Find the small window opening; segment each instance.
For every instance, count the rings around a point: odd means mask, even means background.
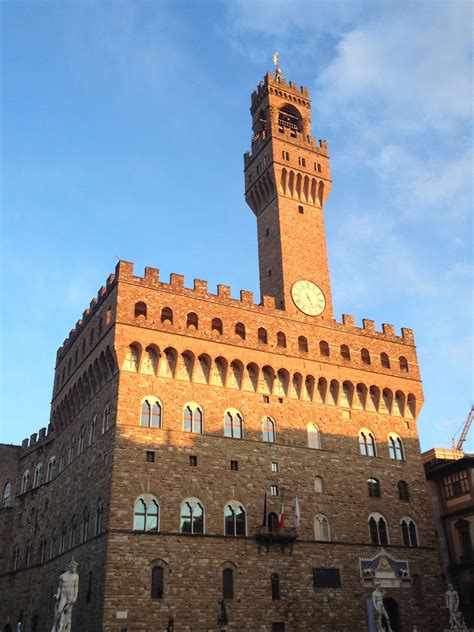
[[[279,466],[278,462],[272,462],[271,465],[271,471],[274,472],[278,472],[279,470]]]
[[[146,451],[146,462],[154,462],[155,460],[155,452],[153,451]]]
[[[213,318],[215,319],[212,319],[211,327],[211,331],[215,331],[220,335],[222,335],[223,331],[223,327],[221,319],[217,318]]]
[[[304,214],[304,207],[302,205],[298,205],[298,211],[300,214]]]
[[[147,307],[145,303],[140,301],[140,302],[135,303],[134,313],[134,317],[137,318],[141,317],[145,319],[146,321],[147,315]]]
[[[279,492],[278,485],[271,485],[271,490],[270,488],[271,494],[271,496],[278,496],[279,494]]]
[[[230,463],[230,469],[233,471],[238,471],[238,461],[234,460],[231,460]]]
[[[189,458],[189,465],[192,467],[197,467],[198,463],[198,461],[197,456],[193,455],[190,455]]]

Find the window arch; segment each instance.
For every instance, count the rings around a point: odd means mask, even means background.
[[[375,438],[371,431],[366,429],[362,429],[359,433],[359,444],[360,454],[363,456],[376,456],[376,443]]]
[[[235,326],[235,335],[239,338],[243,340],[247,339],[246,338],[246,329],[244,324],[239,322]]]
[[[134,311],[134,317],[137,318],[141,317],[146,320],[147,318],[147,304],[141,301],[136,303],[135,302]]]
[[[161,311],[161,317],[160,319],[163,324],[168,322],[173,325],[173,313],[172,309],[168,307],[164,307]]]
[[[307,353],[308,351],[308,343],[307,338],[303,336],[299,336],[298,339],[298,348],[300,352]]]
[[[103,434],[109,430],[112,424],[111,419],[111,410],[110,405],[111,404],[107,403],[104,409],[103,416],[102,432]]]
[[[400,500],[405,501],[409,501],[410,499],[409,487],[407,482],[403,480],[399,480],[397,484],[397,488],[399,497]]]
[[[48,462],[47,471],[46,483],[52,481],[56,476],[56,465],[57,461],[55,456],[51,456]]]
[[[189,498],[184,500],[181,506],[181,518],[180,529],[181,533],[196,534],[204,534],[204,511],[202,503],[197,498]]]
[[[412,518],[408,517],[404,517],[400,522],[400,526],[401,528],[403,545],[411,547],[418,547],[419,545],[417,530],[416,524]]]
[[[215,331],[220,335],[222,335],[223,331],[223,327],[222,320],[219,318],[213,318],[211,324],[211,331]]]
[[[35,469],[33,483],[33,488],[39,487],[42,481],[42,473],[43,467],[42,463],[39,463],[36,467]]]
[[[272,573],[271,578],[271,586],[272,600],[280,600],[280,582],[279,575],[276,573]]]
[[[261,327],[258,330],[258,342],[262,344],[268,344],[268,336],[267,331],[265,328]]]
[[[404,372],[409,372],[408,361],[406,357],[402,356],[400,356],[399,359],[399,366],[401,371]]]
[[[348,345],[342,344],[340,348],[341,357],[346,360],[350,360],[351,359],[350,352]]]
[[[198,331],[199,320],[198,316],[195,312],[191,312],[187,314],[186,324],[187,328],[193,328]]]
[[[89,527],[90,517],[89,508],[85,508],[83,514],[81,539],[82,542],[84,542],[88,539],[89,533]]]
[[[318,493],[323,493],[323,479],[321,476],[317,475],[316,474],[314,484],[315,492]]]
[[[225,507],[224,511],[225,533],[226,536],[246,536],[246,513],[244,508],[241,504],[234,500],[231,500]]]
[[[159,505],[157,499],[150,494],[143,494],[137,498],[134,504],[133,529],[137,531],[148,531],[157,532],[159,529]]]
[[[3,489],[2,500],[2,506],[1,504],[2,509],[8,508],[10,505],[11,498],[12,492],[12,485],[10,481],[7,481]]]
[[[380,356],[381,364],[382,367],[388,369],[390,369],[390,362],[388,354],[384,352],[382,352]]]
[[[225,414],[224,419],[224,436],[239,439],[243,439],[243,418],[241,414],[235,409],[228,409]]]
[[[95,442],[97,427],[97,415],[94,415],[91,422],[90,426],[89,437],[89,445],[91,445]]]
[[[270,417],[266,417],[262,422],[262,427],[263,441],[267,443],[275,443],[275,423]]]
[[[286,337],[285,333],[282,332],[278,332],[277,335],[277,347],[284,348],[286,348],[287,345],[286,341]]]
[[[29,470],[26,470],[23,475],[22,478],[21,486],[20,491],[21,494],[26,492],[28,490],[30,478],[30,474]]]
[[[161,428],[162,420],[162,405],[156,397],[148,396],[141,402],[140,427]]]
[[[152,568],[151,587],[151,599],[162,599],[164,594],[164,570],[162,566],[155,566]]]
[[[326,516],[322,514],[315,515],[314,525],[315,533],[315,540],[329,542],[330,540],[330,527],[329,522]]]
[[[329,357],[330,355],[330,350],[328,342],[323,340],[324,341],[320,341],[319,346],[320,355],[324,357]]]
[[[128,371],[132,371],[137,372],[139,368],[140,356],[140,349],[138,345],[134,343],[129,345],[126,353],[124,365],[124,369]]]
[[[233,568],[224,568],[222,575],[222,587],[223,599],[228,600],[232,600],[234,596],[234,587]]]
[[[100,499],[97,504],[96,513],[96,535],[99,535],[103,530],[103,503]]]
[[[321,434],[319,429],[317,425],[313,423],[307,423],[307,433],[308,447],[314,449],[321,449]]]
[[[375,512],[375,513],[370,514],[368,523],[370,539],[371,544],[383,545],[387,545],[389,544],[387,523],[384,517],[379,513]]]
[[[183,430],[186,432],[191,432],[201,434],[203,433],[203,414],[202,410],[199,405],[193,402],[191,402],[186,404],[183,410]]]
[[[404,461],[405,457],[404,448],[402,440],[397,434],[391,433],[388,438],[388,442],[389,454],[390,459],[400,461]]]
[[[363,364],[370,365],[371,363],[370,354],[368,350],[364,348],[362,349],[361,350],[361,360]]]
[[[368,493],[369,497],[378,498],[380,498],[381,494],[380,489],[380,483],[378,479],[372,477],[367,479]]]

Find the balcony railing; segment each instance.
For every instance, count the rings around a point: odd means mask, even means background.
[[[258,526],[255,530],[255,537],[259,545],[259,553],[262,546],[265,546],[268,551],[270,545],[275,544],[282,546],[282,553],[287,546],[292,553],[293,544],[296,540],[298,536],[297,528],[291,527],[278,527]]]

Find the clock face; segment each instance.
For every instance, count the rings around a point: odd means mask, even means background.
[[[318,316],[324,311],[326,304],[324,294],[318,286],[309,280],[299,280],[294,283],[291,289],[291,294],[294,302],[298,309],[304,313],[311,316]]]

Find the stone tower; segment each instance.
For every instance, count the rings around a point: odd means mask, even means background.
[[[293,82],[286,83],[277,67],[275,74],[267,73],[252,96],[251,108],[253,136],[251,153],[245,153],[245,196],[247,202],[257,217],[258,231],[260,285],[262,295],[274,296],[276,306],[290,312],[300,311],[313,318],[329,321],[333,319],[333,314],[323,215],[323,208],[331,188],[329,160],[326,140],[317,145],[311,134],[311,103],[307,87],[298,88]]]

